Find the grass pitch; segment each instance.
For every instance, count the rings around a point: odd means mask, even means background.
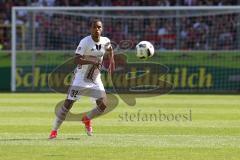
[[[240,99],[238,95],[165,95],[157,97],[137,99],[137,105],[131,108],[121,101],[116,109],[109,113],[93,121],[94,129],[94,136],[88,137],[85,133],[83,125],[79,122],[65,122],[62,127],[56,140],[47,140],[52,125],[52,121],[54,117],[54,106],[66,96],[59,94],[26,94],[0,94],[0,160],[7,160],[76,160],[83,159],[100,160],[104,159],[119,160],[127,159],[130,160],[157,160],[161,159],[174,160],[203,160],[221,160],[225,159],[230,160],[238,160],[240,156]],[[187,114],[191,109],[191,120],[152,120],[143,118],[144,115],[156,114],[160,111],[166,114]],[[84,98],[79,102],[77,102],[72,110],[73,113],[89,110],[92,105],[88,98]],[[142,112],[140,120],[134,119],[134,121],[127,119],[123,115],[137,115],[138,112]]]

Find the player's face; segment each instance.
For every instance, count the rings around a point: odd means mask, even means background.
[[[91,35],[96,38],[101,36],[102,30],[103,30],[102,25],[103,24],[99,21],[98,21],[94,23],[93,23],[91,27]]]

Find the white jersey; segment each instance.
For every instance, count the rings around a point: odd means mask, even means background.
[[[106,37],[100,37],[100,41],[99,42],[95,42],[92,38],[91,35],[89,35],[81,40],[75,52],[75,54],[83,55],[88,56],[93,56],[98,57],[101,62],[103,58],[103,57],[106,52],[106,45],[107,47],[109,43],[110,45],[110,40]],[[83,73],[81,74],[86,74],[86,73],[88,70],[89,65],[83,65],[77,69],[77,71]],[[99,77],[100,77],[100,74],[96,76]]]
[[[75,100],[79,99],[81,95],[88,96],[89,96],[95,99],[101,98],[106,96],[104,87],[101,80],[100,76],[100,72],[97,72],[97,75],[93,76],[95,77],[94,82],[86,79],[86,74],[88,74],[89,68],[93,65],[89,64],[87,65],[83,65],[76,68],[75,74],[73,78],[71,86],[69,89],[68,95],[67,99],[74,100]],[[91,36],[87,36],[81,40],[75,52],[76,54],[84,56],[94,56],[99,58],[99,60],[102,60],[107,48],[109,47],[108,44],[110,44],[110,40],[106,37],[100,37],[100,41],[98,42],[93,41],[92,37]]]

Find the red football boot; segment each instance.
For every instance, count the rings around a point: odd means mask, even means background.
[[[55,139],[57,136],[57,130],[52,130],[49,136],[49,139]]]
[[[92,136],[93,130],[91,124],[91,120],[86,116],[85,115],[82,119],[82,121],[85,125],[85,129],[88,136]]]

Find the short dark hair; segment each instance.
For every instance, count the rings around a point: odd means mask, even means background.
[[[103,23],[102,22],[102,20],[98,18],[94,18],[90,20],[90,26],[91,26],[96,23],[99,22]]]

